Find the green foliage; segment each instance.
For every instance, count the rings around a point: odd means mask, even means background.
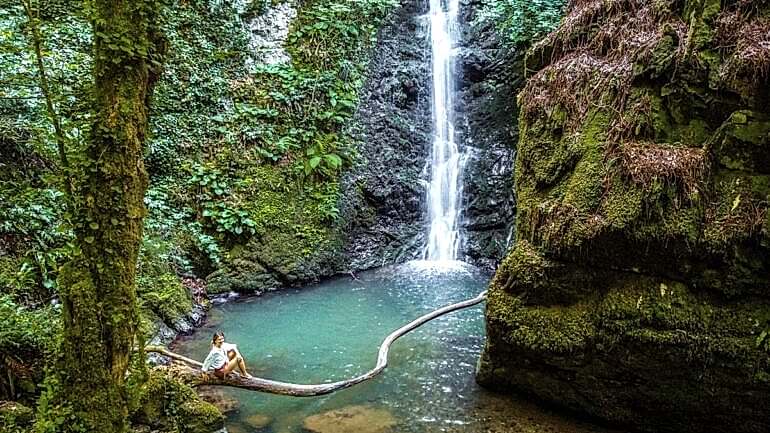
[[[338,207],[339,196],[339,188],[337,183],[326,183],[320,188],[311,192],[312,196],[318,203],[318,213],[322,221],[330,223],[337,221],[340,216],[340,211]]]
[[[242,20],[278,2],[254,0],[240,17],[235,3],[195,0],[176,3],[160,17],[169,48],[162,77],[156,85],[145,161],[153,182],[145,200],[150,213],[145,225],[147,236],[171,244],[166,257],[177,272],[209,272],[224,258],[223,247],[280,229],[298,236],[298,252],[312,251],[312,246],[327,236],[328,226],[338,219],[338,176],[355,159],[354,144],[345,132],[357,104],[370,48],[382,18],[398,3],[394,0],[336,1],[308,1],[298,5],[298,16],[292,23],[286,47],[293,60],[287,64],[248,66],[249,31]],[[50,76],[55,107],[60,114],[71,160],[75,163],[90,129],[92,38],[100,39],[117,59],[133,55],[152,57],[151,49],[130,43],[129,32],[93,35],[83,3],[58,0],[32,3],[39,11],[45,64]],[[16,2],[0,0],[0,81],[11,84],[2,88],[0,102],[4,114],[0,118],[1,146],[37,155],[41,162],[29,170],[37,178],[55,166],[56,152],[52,128],[40,94],[23,11]],[[14,221],[0,221],[16,239],[25,237],[24,231],[56,238],[35,243],[34,251],[22,251],[0,264],[0,282],[9,292],[36,284],[52,295],[57,269],[68,253],[69,228],[62,226],[62,208],[62,197],[51,185],[59,184],[49,173],[44,190],[57,195],[46,201],[42,212],[37,213],[39,199],[3,200],[2,206],[15,205]],[[12,195],[23,189],[17,180],[29,177],[29,173],[15,175]],[[256,174],[268,175],[267,181],[256,178]],[[11,173],[19,173],[22,168],[15,165]],[[42,186],[34,183],[28,191]]]
[[[170,265],[169,255],[173,245],[168,242],[151,238],[145,238],[140,251],[137,273],[137,293],[139,300],[139,306],[145,317],[150,316],[149,312],[156,315],[166,323],[171,324],[188,313],[192,307],[192,300],[189,292],[182,284],[179,278]]]
[[[161,255],[161,259],[168,263],[179,273],[197,273],[203,276],[210,267],[218,265],[221,259],[220,247],[217,239],[206,233],[200,222],[193,221],[195,212],[184,200],[183,193],[179,191],[187,186],[166,182],[159,182],[154,187],[148,190],[145,196],[145,203],[149,211],[149,215],[145,220],[145,239],[156,239],[152,242],[164,242],[165,248],[154,251]]]
[[[23,433],[27,432],[32,420],[33,420],[34,412],[29,408],[21,404],[14,402],[4,402],[0,401],[0,431],[7,433]]]
[[[295,61],[317,70],[337,70],[342,73],[356,72],[355,60],[366,57],[366,51],[370,44],[374,42],[380,20],[391,10],[398,5],[398,0],[364,0],[356,2],[336,1],[311,1],[298,18],[297,24],[290,35],[289,42],[290,53]]]
[[[83,425],[81,420],[76,416],[72,407],[60,398],[62,386],[60,379],[53,371],[49,371],[41,386],[42,392],[37,402],[36,421],[34,428],[34,433],[59,433],[66,427],[68,431],[85,433],[89,430]]]
[[[90,51],[90,25],[84,16],[81,2],[57,1],[31,1],[34,12],[39,14],[41,20],[37,22],[43,41],[44,65],[48,74],[54,106],[61,116],[64,136],[75,146],[80,145],[89,128],[89,108],[91,80],[83,78],[89,76],[91,68]],[[19,1],[1,0],[0,5],[0,84],[0,110],[7,120],[13,119],[17,126],[30,133],[28,146],[36,150],[46,159],[53,159],[56,154],[56,147],[53,128],[45,108],[45,104],[37,79],[37,68],[30,42],[30,26]]]
[[[9,395],[13,398],[20,394],[22,398],[30,398],[36,393],[35,382],[42,380],[42,373],[44,369],[52,366],[58,352],[61,330],[58,307],[48,306],[37,309],[29,309],[15,302],[11,296],[0,294],[0,350],[0,371],[4,371],[0,378],[0,400]]]
[[[55,288],[58,269],[69,254],[71,233],[64,222],[61,207],[62,193],[56,189],[48,187],[41,188],[25,182],[10,182],[0,182],[0,235],[5,237],[14,244],[14,249],[19,253],[15,271],[0,269],[0,292],[21,294],[31,288],[38,288],[37,294],[27,293],[23,295],[31,300],[51,295]]]
[[[567,0],[484,0],[484,4],[474,23],[476,25],[489,22],[493,23],[499,34],[509,43],[513,45],[529,45],[539,40],[556,28],[564,14]]]
[[[197,205],[204,223],[215,232],[237,236],[244,234],[254,234],[255,223],[249,216],[248,212],[240,208],[238,201],[239,195],[234,195],[232,189],[220,170],[211,166],[196,164],[192,168],[188,184],[196,191]]]
[[[0,315],[3,319],[0,323],[0,353],[8,354],[16,357],[23,353],[46,357],[50,356],[55,353],[61,329],[57,308],[48,306],[34,311],[17,304],[9,295],[0,295]]]
[[[221,134],[211,126],[211,120],[218,116],[229,117],[233,112],[230,93],[231,83],[246,75],[245,56],[248,51],[248,34],[232,2],[216,2],[216,5],[204,0],[185,1],[176,3],[165,11],[163,31],[168,40],[169,49],[164,66],[163,78],[157,84],[152,104],[151,133],[145,158],[152,179],[183,176],[187,173],[180,169],[185,161],[198,158],[201,152],[218,153],[220,144],[214,139]]]

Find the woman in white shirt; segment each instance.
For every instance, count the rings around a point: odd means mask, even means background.
[[[212,346],[211,350],[203,363],[202,370],[206,372],[213,372],[214,375],[220,378],[224,378],[230,372],[238,368],[242,375],[249,378],[253,377],[246,371],[245,362],[234,344],[225,343],[224,332],[218,331],[212,336]]]

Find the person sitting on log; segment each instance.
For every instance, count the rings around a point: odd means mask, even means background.
[[[212,338],[212,346],[211,350],[203,363],[202,370],[206,372],[213,372],[214,375],[220,378],[224,378],[229,373],[237,368],[243,376],[249,378],[253,377],[247,372],[244,360],[237,348],[235,344],[225,343],[225,338],[222,331],[217,331]]]

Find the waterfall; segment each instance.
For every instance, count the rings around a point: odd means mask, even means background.
[[[458,31],[458,18],[459,0],[430,0],[430,29],[432,53],[432,77],[433,141],[430,165],[431,169],[431,177],[427,195],[430,225],[428,241],[424,254],[424,259],[432,261],[457,260],[460,242],[459,225],[459,205],[461,194],[461,185],[460,178],[466,157],[459,150],[454,136],[453,73],[454,58],[453,54],[454,44]]]

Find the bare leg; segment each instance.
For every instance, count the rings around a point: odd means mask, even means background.
[[[229,350],[228,355],[230,361],[236,360],[238,368],[242,375],[248,377],[252,376],[247,372],[244,360],[240,353],[233,350]]]
[[[245,362],[243,358],[241,357],[237,358],[239,359],[238,366],[243,375],[247,377],[251,377],[251,375],[247,372]]]
[[[238,367],[238,358],[234,358],[236,359],[230,359],[225,366],[223,372],[224,375],[226,375],[233,371],[234,369]]]

